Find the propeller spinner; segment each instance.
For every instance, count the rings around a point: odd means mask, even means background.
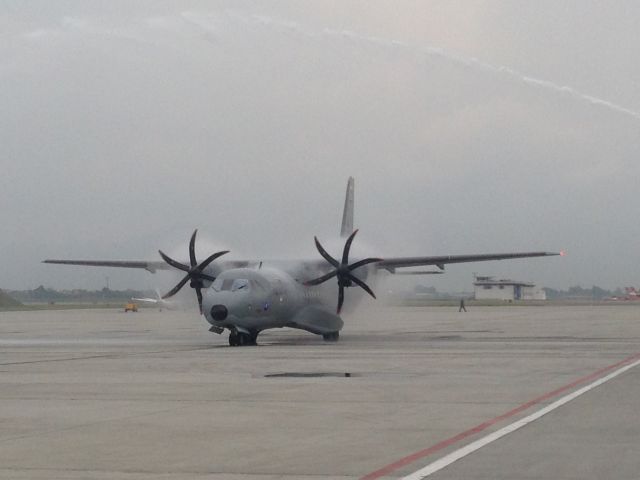
[[[354,283],[363,289],[374,298],[376,298],[374,292],[370,289],[368,285],[351,273],[358,268],[368,264],[382,261],[382,258],[368,258],[361,260],[349,265],[348,259],[352,241],[359,230],[355,230],[348,238],[344,247],[341,262],[339,262],[326,252],[316,237],[314,238],[317,249],[321,256],[336,269],[322,276],[312,280],[306,281],[304,284],[308,286],[318,285],[334,277],[338,278],[338,298],[337,313],[340,313],[344,300],[344,288],[353,286]]]
[[[202,289],[204,286],[203,280],[215,281],[215,277],[205,273],[203,271],[209,264],[219,257],[230,251],[221,251],[210,255],[207,259],[200,263],[197,262],[195,254],[195,241],[197,233],[197,228],[192,234],[189,245],[189,253],[190,265],[183,264],[171,258],[160,250],[159,253],[165,262],[174,267],[187,273],[179,283],[161,298],[165,299],[175,295],[189,280],[191,288],[195,288],[200,311],[202,315]]]

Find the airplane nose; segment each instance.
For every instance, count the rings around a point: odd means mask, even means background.
[[[225,319],[228,315],[228,309],[223,305],[218,304],[213,306],[212,307],[210,311],[212,318],[217,321],[221,321]]]

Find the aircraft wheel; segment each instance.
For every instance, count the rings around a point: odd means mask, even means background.
[[[239,332],[241,333],[236,334],[238,335],[238,341],[237,345],[240,346],[244,346],[251,345],[252,343],[251,339],[251,335],[244,333]]]
[[[329,342],[337,342],[339,339],[339,333],[337,330],[336,332],[326,333],[328,334],[323,334],[323,337],[324,341]]]
[[[250,335],[250,340],[249,344],[254,346],[257,345],[257,339],[259,332],[260,331],[252,331]]]
[[[249,334],[241,332],[232,331],[229,336],[229,346],[241,346],[256,345],[257,333],[253,334]]]

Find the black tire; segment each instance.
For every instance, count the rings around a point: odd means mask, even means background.
[[[232,331],[229,336],[229,346],[243,346],[256,345],[257,333],[253,334],[249,334],[241,332],[236,332]]]
[[[238,335],[238,346],[247,346],[252,344],[252,342],[251,335],[246,333],[239,332]]]
[[[323,337],[324,341],[329,342],[337,342],[339,339],[339,333],[337,330],[336,332],[332,332],[325,334],[323,334]]]

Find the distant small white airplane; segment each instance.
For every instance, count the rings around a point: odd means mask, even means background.
[[[156,288],[155,290],[157,298],[138,298],[132,297],[132,301],[142,302],[151,304],[156,305],[159,309],[176,310],[178,309],[178,304],[174,301],[163,299],[159,289]]]

